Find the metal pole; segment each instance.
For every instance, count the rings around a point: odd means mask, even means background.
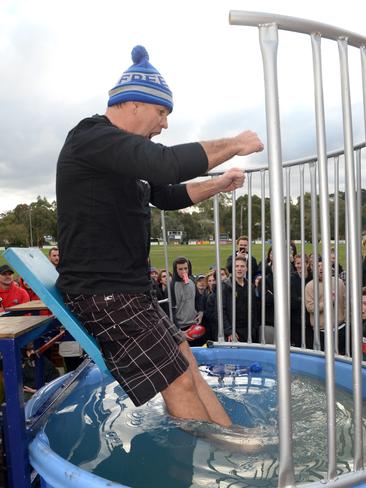
[[[251,291],[252,281],[252,173],[249,173],[247,178],[248,182],[248,260],[247,264],[248,268],[248,300],[247,304],[248,308],[247,312],[248,314],[248,333],[247,342],[252,344],[252,295]]]
[[[364,121],[365,139],[366,137],[366,45],[360,46],[361,62],[362,79],[363,95],[363,99],[364,117]]]
[[[167,246],[166,229],[165,212],[166,211],[161,211],[161,222],[162,226],[161,226],[163,241],[164,255],[165,267],[167,275],[167,286],[168,298],[169,316],[171,321],[173,322],[172,299],[171,285],[171,281],[169,269],[168,251]]]
[[[289,319],[291,316],[291,294],[290,292],[291,288],[291,269],[290,254],[291,250],[290,241],[290,186],[290,178],[291,168],[286,168],[286,225],[287,247],[287,280],[289,293],[288,308],[288,313]]]
[[[311,34],[313,58],[314,88],[315,102],[316,127],[318,162],[321,231],[323,265],[323,282],[324,316],[325,350],[326,374],[327,414],[328,449],[328,479],[332,480],[336,477],[337,471],[336,446],[336,423],[335,382],[334,349],[334,342],[332,316],[332,282],[330,258],[330,238],[328,177],[326,147],[325,121],[323,91],[321,53],[321,38],[319,34]]]
[[[354,411],[354,470],[358,470],[363,468],[363,442],[362,419],[362,379],[361,368],[362,352],[361,348],[362,340],[361,297],[360,280],[360,268],[361,244],[358,238],[357,213],[355,194],[355,182],[353,152],[353,137],[351,105],[347,45],[347,40],[344,38],[339,38],[338,43],[340,61],[343,125],[345,153],[346,181],[346,193],[348,218],[350,258],[351,294],[352,351],[353,373]]]
[[[277,366],[279,413],[279,446],[280,460],[278,486],[294,487],[294,474],[292,440],[292,430],[290,357],[289,342],[288,291],[286,285],[286,272],[288,259],[284,245],[285,235],[284,196],[283,188],[282,163],[277,70],[278,29],[276,24],[268,24],[259,26],[260,42],[263,60],[265,87],[266,120],[269,162],[271,214],[271,220],[273,244],[274,268],[273,272],[275,297],[275,326],[277,353]]]
[[[335,260],[335,269],[338,270],[339,264],[339,157],[334,158],[334,238]],[[335,279],[335,302],[334,321],[335,339],[334,349],[337,355],[339,351],[338,342],[338,333],[339,311],[339,281]]]
[[[262,259],[261,264],[261,275],[262,277],[260,285],[261,287],[261,343],[265,345],[265,172],[261,170],[261,239],[262,237],[261,255]]]
[[[224,342],[225,340],[224,336],[223,315],[222,289],[222,285],[220,273],[220,239],[219,216],[219,194],[214,195],[214,228],[215,240],[216,262],[216,286],[217,304],[218,326],[218,342]]]
[[[319,292],[318,269],[318,235],[317,212],[317,202],[316,179],[316,166],[312,162],[309,166],[310,173],[311,193],[311,209],[312,231],[313,266],[314,302],[314,339],[313,348],[316,350],[320,350],[320,338],[319,315]]]
[[[236,343],[236,271],[235,267],[236,247],[236,194],[235,189],[232,193],[232,271],[231,275],[232,279],[232,341]],[[221,279],[221,272],[220,274],[220,281]]]
[[[301,347],[306,349],[306,319],[305,296],[305,227],[304,223],[305,217],[304,192],[304,164],[299,167],[300,171],[300,222],[301,244],[301,259],[302,257],[301,266]]]
[[[351,308],[350,297],[351,281],[350,260],[349,229],[347,203],[347,198],[345,204],[345,225],[346,257],[346,321],[345,319],[346,327],[346,343],[345,347],[346,355],[350,356],[351,347],[350,342],[350,338]]]
[[[357,237],[359,242],[361,242],[362,230],[362,200],[361,177],[361,151],[359,148],[356,152],[356,170],[357,192],[357,221],[358,225],[357,229],[358,233]],[[360,261],[360,267],[362,267],[362,251],[359,257]],[[362,278],[360,281],[362,287]],[[360,277],[361,279],[361,272]],[[361,246],[360,249],[361,252]]]

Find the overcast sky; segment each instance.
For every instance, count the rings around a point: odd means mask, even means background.
[[[256,131],[266,143],[262,62],[256,28],[228,25],[229,10],[252,10],[276,13],[320,21],[365,35],[365,6],[358,0],[343,2],[311,0],[300,2],[288,0],[258,0],[251,2],[233,0],[137,1],[107,0],[103,1],[65,0],[61,2],[29,0],[0,0],[0,100],[0,213],[12,209],[19,203],[30,203],[39,195],[55,199],[55,170],[57,158],[67,133],[80,119],[95,113],[104,113],[109,90],[132,63],[130,53],[135,44],[142,44],[148,50],[151,62],[162,74],[173,92],[175,109],[169,118],[169,130],[155,140],[168,145],[184,142],[228,136],[249,128]],[[315,153],[311,44],[309,37],[286,32],[279,32],[279,86],[284,160],[294,159]],[[337,43],[323,41],[324,76],[328,150],[338,149],[343,144],[338,55]],[[360,142],[364,137],[360,59],[359,52],[350,47],[349,54],[353,111],[354,142]],[[236,159],[231,165],[253,167],[266,162],[266,153],[252,157]]]

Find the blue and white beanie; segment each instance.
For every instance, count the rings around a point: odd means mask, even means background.
[[[134,64],[124,72],[114,88],[109,91],[109,97],[108,106],[111,106],[128,101],[136,101],[165,106],[171,112],[173,108],[173,104],[172,93],[161,74],[149,63],[149,56],[146,50],[143,46],[138,45],[133,48],[131,55]]]

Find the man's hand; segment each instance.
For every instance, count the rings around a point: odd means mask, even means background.
[[[187,333],[187,331],[185,331],[183,332],[187,341],[190,342],[196,339],[193,339],[195,338],[189,336]]]
[[[245,179],[245,174],[243,170],[236,168],[231,168],[222,175],[215,179],[217,186],[217,192],[229,192],[242,187],[244,183]]]
[[[203,315],[203,311],[199,311],[201,312],[198,312],[196,318],[195,316],[195,321],[197,324],[201,324],[202,323]]]
[[[261,152],[264,148],[263,144],[255,132],[249,131],[244,131],[238,135],[234,138],[241,148],[236,154],[240,156],[244,156],[256,152]]]

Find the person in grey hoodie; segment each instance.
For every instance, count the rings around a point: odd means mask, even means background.
[[[192,273],[192,267],[190,261],[184,257],[178,257],[173,263],[173,276],[171,284],[172,290],[172,304],[174,323],[185,334],[188,341],[191,346],[198,346],[205,343],[205,336],[198,339],[193,339],[186,334],[187,330],[194,324],[201,324],[203,315],[202,301],[194,281]]]

